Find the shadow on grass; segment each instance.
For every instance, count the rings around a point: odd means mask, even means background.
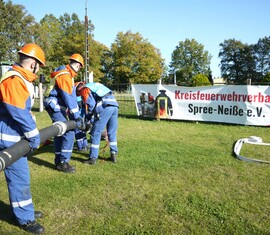
[[[37,158],[33,156],[29,157],[28,156],[28,160],[31,162],[36,164],[37,165],[44,166],[48,168],[55,169],[55,165],[42,159]]]
[[[37,150],[30,156],[28,158],[29,161],[38,165],[44,166],[51,169],[55,169],[55,165],[47,161],[46,162],[46,158],[43,159],[45,160],[35,157],[35,155],[41,155],[45,153],[50,153],[54,154],[54,149],[50,146],[43,146],[43,147]]]
[[[40,112],[40,111],[39,107],[34,107],[36,106],[32,107],[31,111],[34,112]]]
[[[10,205],[7,204],[1,201],[0,202],[0,220],[5,221],[10,224],[15,226],[19,226],[18,225],[15,219],[13,219],[12,214],[10,209]]]
[[[42,154],[49,153],[50,153],[54,155],[54,147],[51,145],[47,145],[40,148],[33,153],[28,158],[29,161],[37,165],[43,166],[51,169],[55,169],[55,165],[54,164],[47,161],[46,162],[46,158],[42,158]],[[74,149],[73,152],[75,155],[73,153],[71,159],[82,163],[89,158],[89,151],[79,151]],[[104,140],[101,140],[100,145],[101,143],[100,154],[98,158],[98,159],[102,161],[109,161],[108,158],[109,157],[104,157],[105,153],[103,152],[105,151],[104,148],[108,149],[110,147],[109,146],[105,144]],[[35,157],[35,155],[40,155],[40,157]],[[76,156],[79,155],[80,157]]]
[[[79,161],[77,162],[85,163],[83,162],[89,159],[88,157],[88,154],[81,157],[73,156],[72,155],[72,160]],[[99,156],[98,159],[99,161],[104,162],[110,162],[112,161],[108,158],[110,157],[103,157]]]
[[[138,116],[134,114],[135,115],[131,114],[120,114],[119,112],[118,116],[121,117],[129,119],[138,119]]]
[[[72,155],[71,159],[82,163],[86,160],[88,159],[88,154],[79,152],[77,152],[83,155],[80,157],[79,157]]]

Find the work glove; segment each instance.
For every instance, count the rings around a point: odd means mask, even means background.
[[[33,151],[39,148],[40,144],[40,136],[38,133],[38,135],[34,137],[28,138],[30,150],[31,148]]]
[[[93,123],[92,119],[93,121],[93,113],[92,112],[85,115],[85,117],[86,121],[89,122]]]
[[[40,142],[40,138],[38,137],[39,138],[34,138],[28,139],[29,143],[29,148],[30,148],[29,152],[25,155],[25,157],[29,157],[32,156],[34,151],[39,148]]]
[[[85,123],[82,117],[80,117],[75,120],[76,122],[76,127],[81,130],[84,130],[86,128]]]
[[[90,132],[92,128],[93,125],[92,124],[89,120],[88,123],[87,121],[85,127],[84,132]]]
[[[28,158],[33,156],[33,152],[37,149],[34,149],[30,148],[29,152],[23,157],[27,157]]]

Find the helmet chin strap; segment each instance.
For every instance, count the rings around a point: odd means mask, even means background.
[[[74,64],[70,64],[70,66],[75,73],[78,73],[79,69],[76,70],[78,71],[75,70],[73,66],[74,66]]]
[[[37,62],[35,62],[35,64],[34,68],[33,73],[36,73],[37,67]]]

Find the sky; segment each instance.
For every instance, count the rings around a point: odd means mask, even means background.
[[[147,40],[155,47],[159,49],[162,57],[168,66],[171,61],[171,55],[179,43],[189,39],[194,39],[204,46],[204,50],[209,52],[212,57],[210,67],[214,78],[220,77],[220,60],[218,56],[220,49],[219,44],[228,39],[235,39],[247,44],[256,44],[260,38],[269,37],[270,33],[269,27],[270,23],[270,0],[45,0],[12,0],[13,4],[19,4],[25,6],[25,10],[34,17],[38,23],[46,14],[52,14],[58,18],[65,13],[71,14],[76,13],[83,22],[87,11],[88,19],[93,23],[95,28],[93,32],[95,40],[109,47],[115,40],[118,33],[130,31],[133,33],[140,33],[143,38]]]

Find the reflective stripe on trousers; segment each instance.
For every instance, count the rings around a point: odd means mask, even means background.
[[[99,118],[95,119],[93,127],[91,131],[91,139],[90,154],[89,158],[98,158],[99,148],[101,136],[102,133],[105,128],[107,129],[109,144],[110,142],[110,151],[118,152],[117,145],[117,138],[118,118],[118,107],[114,106],[108,106],[99,114]]]
[[[19,159],[10,166],[5,169],[4,171],[7,183],[12,211],[16,218],[19,224],[21,225],[34,220],[34,207],[32,202],[32,198],[30,190],[30,176],[27,157],[22,157]]]
[[[68,130],[70,131],[66,131],[64,135],[54,137],[55,157],[55,164],[59,164],[61,162],[69,162],[72,154],[74,143],[75,134],[74,130]],[[67,117],[65,111],[55,112],[51,110],[47,110],[53,122],[60,121],[64,122],[67,121]]]

